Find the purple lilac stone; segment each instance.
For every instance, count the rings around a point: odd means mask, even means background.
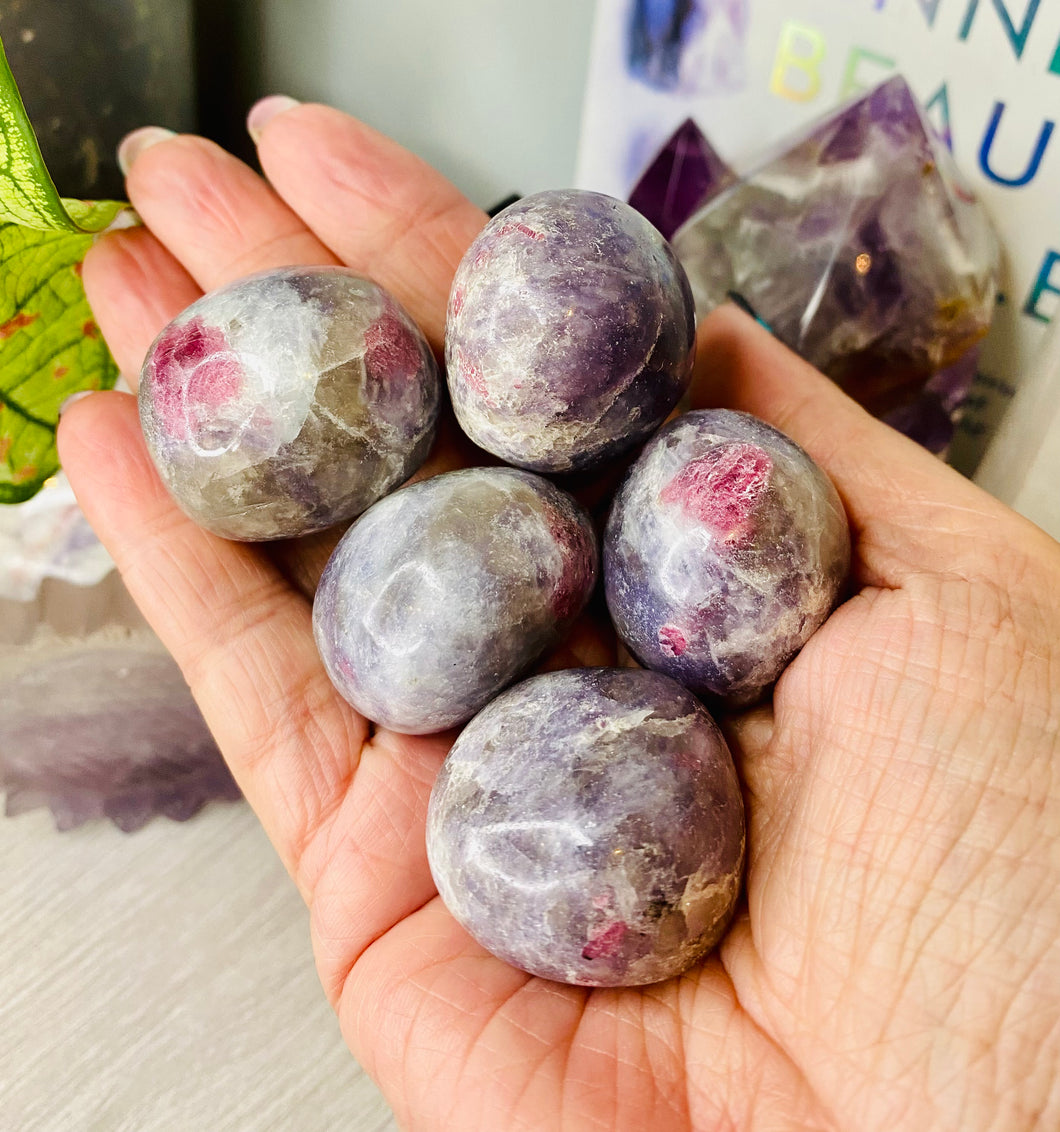
[[[566,472],[593,467],[637,445],[663,421],[689,385],[693,357],[695,324],[692,300],[683,271],[658,231],[629,205],[599,193],[559,189],[524,198],[491,219],[458,266],[449,301],[445,348],[449,385],[458,422],[475,443],[512,464],[540,472]]]
[[[794,442],[758,418],[726,409],[689,412],[663,428],[644,450],[614,500],[604,539],[604,573],[607,604],[617,633],[641,664],[669,675],[696,692],[738,707],[756,700],[831,612],[849,568],[850,544],[846,515],[832,482]]]
[[[156,339],[143,366],[139,396],[140,416],[148,448],[167,488],[184,511],[203,527],[232,540],[264,540],[298,536],[353,517],[411,475],[426,458],[434,438],[442,388],[435,360],[423,335],[395,300],[374,283],[340,267],[296,267],[260,273],[206,295],[183,312]]]
[[[92,819],[107,818],[125,832],[135,831],[156,815],[186,821],[212,800],[235,800],[242,797],[206,726],[173,659],[163,651],[122,639],[61,655],[43,649],[38,660],[30,649],[24,669],[4,684],[0,698],[0,788],[6,792],[5,814],[12,816],[42,806],[50,807],[59,830],[68,830]]]
[[[687,690],[665,676],[639,669],[598,668],[553,672],[526,680],[495,699],[467,725],[452,748],[434,784],[427,816],[427,851],[433,877],[449,911],[486,949],[514,966],[549,979],[586,986],[630,986],[665,980],[687,970],[717,943],[728,924],[740,887],[746,833],[741,791],[728,749],[711,716]]]
[[[933,374],[955,363],[987,332],[994,308],[999,266],[999,246],[983,207],[961,177],[946,146],[938,138],[903,78],[897,76],[814,125],[805,135],[742,182],[708,201],[674,236],[674,246],[689,275],[700,317],[736,292],[783,341],[832,378],[881,418],[916,400]]]
[[[688,118],[678,128],[644,171],[629,195],[629,204],[642,214],[669,240],[683,223],[710,198],[735,181],[735,175],[713,148],[693,119]]]
[[[328,562],[314,601],[314,631],[321,656],[336,688],[360,712],[378,724],[406,733],[433,733],[464,722],[561,639],[586,604],[595,585],[598,563],[596,539],[588,516],[574,500],[540,476],[510,468],[476,468],[444,474],[407,487],[374,504],[346,533]]]

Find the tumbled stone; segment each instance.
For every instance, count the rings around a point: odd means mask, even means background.
[[[511,464],[541,472],[565,472],[593,467],[635,446],[662,422],[686,390],[691,374],[695,330],[691,296],[682,270],[659,232],[629,205],[599,193],[557,189],[521,199],[490,221],[463,258],[453,282],[448,309],[446,356],[450,391],[459,424],[477,444]]]
[[[739,891],[745,839],[741,791],[727,746],[710,716],[688,691],[662,675],[638,669],[597,669],[553,672],[526,680],[496,698],[467,725],[450,751],[433,788],[427,818],[427,857],[441,896],[456,919],[491,953],[530,973],[558,981],[589,986],[637,985],[667,979],[689,968],[715,945],[727,926]]]
[[[617,633],[640,663],[669,675],[696,692],[738,706],[753,702],[778,676],[831,611],[849,568],[850,544],[847,519],[832,482],[794,442],[758,418],[726,409],[689,412],[663,428],[643,451],[613,503],[604,538],[604,573],[607,604]]]
[[[353,517],[405,479],[425,460],[433,440],[442,391],[437,366],[426,340],[396,300],[371,281],[341,267],[293,267],[264,272],[207,294],[178,316],[156,339],[143,366],[139,395],[140,416],[148,448],[166,486],[182,509],[203,527],[232,540],[264,540],[302,535]]]
[[[314,603],[314,630],[321,656],[336,687],[363,715],[388,728],[409,733],[433,733],[466,721],[495,694],[523,673],[544,651],[558,643],[587,602],[595,584],[598,559],[596,539],[586,512],[570,497],[540,476],[510,468],[474,468],[440,475],[397,491],[371,507],[342,538],[325,569]]]
[[[692,118],[688,118],[678,128],[646,168],[629,194],[629,204],[656,226],[665,238],[670,239],[679,227],[703,204],[735,180],[735,175],[716,152]]]
[[[874,413],[882,417],[914,401],[933,374],[954,364],[987,332],[993,312],[998,274],[998,244],[983,207],[965,182],[902,77],[896,77],[832,114],[742,182],[711,199],[674,235],[674,246],[690,278],[700,317],[736,292],[780,339],[832,378]]]

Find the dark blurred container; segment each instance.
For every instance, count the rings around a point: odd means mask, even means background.
[[[193,0],[4,0],[0,12],[0,36],[49,169],[61,195],[89,199],[119,198],[123,195],[122,178],[115,159],[116,146],[125,133],[144,124],[164,125],[181,132],[196,129],[195,56],[193,37]]]

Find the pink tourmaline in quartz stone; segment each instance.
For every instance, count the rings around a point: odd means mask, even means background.
[[[144,362],[139,393],[140,418],[148,448],[164,482],[181,508],[203,527],[232,540],[263,540],[299,536],[353,517],[410,476],[426,458],[434,436],[442,392],[437,366],[425,338],[398,303],[376,284],[343,267],[286,267],[252,276],[205,295],[174,320],[157,338]]]
[[[616,632],[638,661],[679,681],[698,695],[712,697],[734,708],[759,698],[831,612],[849,570],[850,542],[847,520],[840,498],[827,476],[798,445],[770,425],[748,414],[721,409],[690,411],[666,425],[647,444],[614,500],[605,533],[603,557],[606,600]]]
[[[735,175],[713,148],[693,119],[688,118],[675,131],[645,170],[630,193],[629,203],[647,219],[668,239],[700,207],[735,180]]]
[[[916,400],[933,374],[955,364],[987,331],[994,308],[999,260],[998,244],[983,207],[964,183],[945,145],[937,138],[904,79],[897,76],[813,126],[807,134],[744,181],[713,198],[674,235],[673,245],[689,276],[700,317],[736,292],[780,339],[834,379],[877,415],[886,416]]]

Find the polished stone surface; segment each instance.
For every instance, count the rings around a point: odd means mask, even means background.
[[[694,314],[685,274],[657,230],[629,205],[603,194],[558,189],[522,199],[493,218],[467,251],[454,277],[448,308],[446,356],[450,391],[459,424],[475,443],[514,465],[541,472],[566,472],[596,466],[637,445],[665,419],[689,384],[694,346]]]
[[[877,416],[886,416],[915,402],[934,374],[955,364],[986,334],[994,309],[999,259],[998,244],[983,207],[961,177],[947,148],[936,136],[903,78],[896,77],[825,118],[738,184],[707,202],[674,236],[674,246],[689,275],[700,316],[736,292],[779,338],[839,383]]]
[[[728,924],[740,886],[745,836],[741,791],[728,749],[712,718],[690,693],[668,678],[645,670],[599,668],[552,672],[523,681],[491,702],[461,733],[440,772],[430,799],[427,829],[428,857],[440,894],[453,915],[489,951],[519,968],[553,980],[589,986],[637,985],[667,979],[689,968],[714,946]]]
[[[427,456],[434,436],[441,390],[437,367],[425,338],[394,299],[372,282],[342,267],[281,268],[244,279],[205,296],[176,318],[155,341],[142,369],[139,398],[141,419],[148,447],[166,486],[183,509],[203,527],[230,539],[263,540],[302,535],[353,517],[411,475]]]
[[[596,538],[587,514],[574,500],[541,477],[515,468],[473,468],[436,476],[393,493],[369,509],[341,539],[326,568],[314,601],[314,633],[330,677],[343,696],[373,722],[407,733],[432,733],[463,723],[563,637],[588,600],[596,581],[598,560]]]
[[[604,539],[604,577],[608,607],[618,634],[641,664],[670,675],[699,694],[718,698],[736,707],[753,701],[770,685],[831,611],[847,575],[851,547],[846,516],[832,482],[794,442],[767,424],[749,415],[723,409],[688,412],[662,429],[646,447],[614,500]]]
[[[736,175],[725,163],[693,120],[689,117],[678,128],[648,165],[630,192],[628,202],[657,227],[665,238],[671,239],[678,228],[712,197],[736,180]]]

